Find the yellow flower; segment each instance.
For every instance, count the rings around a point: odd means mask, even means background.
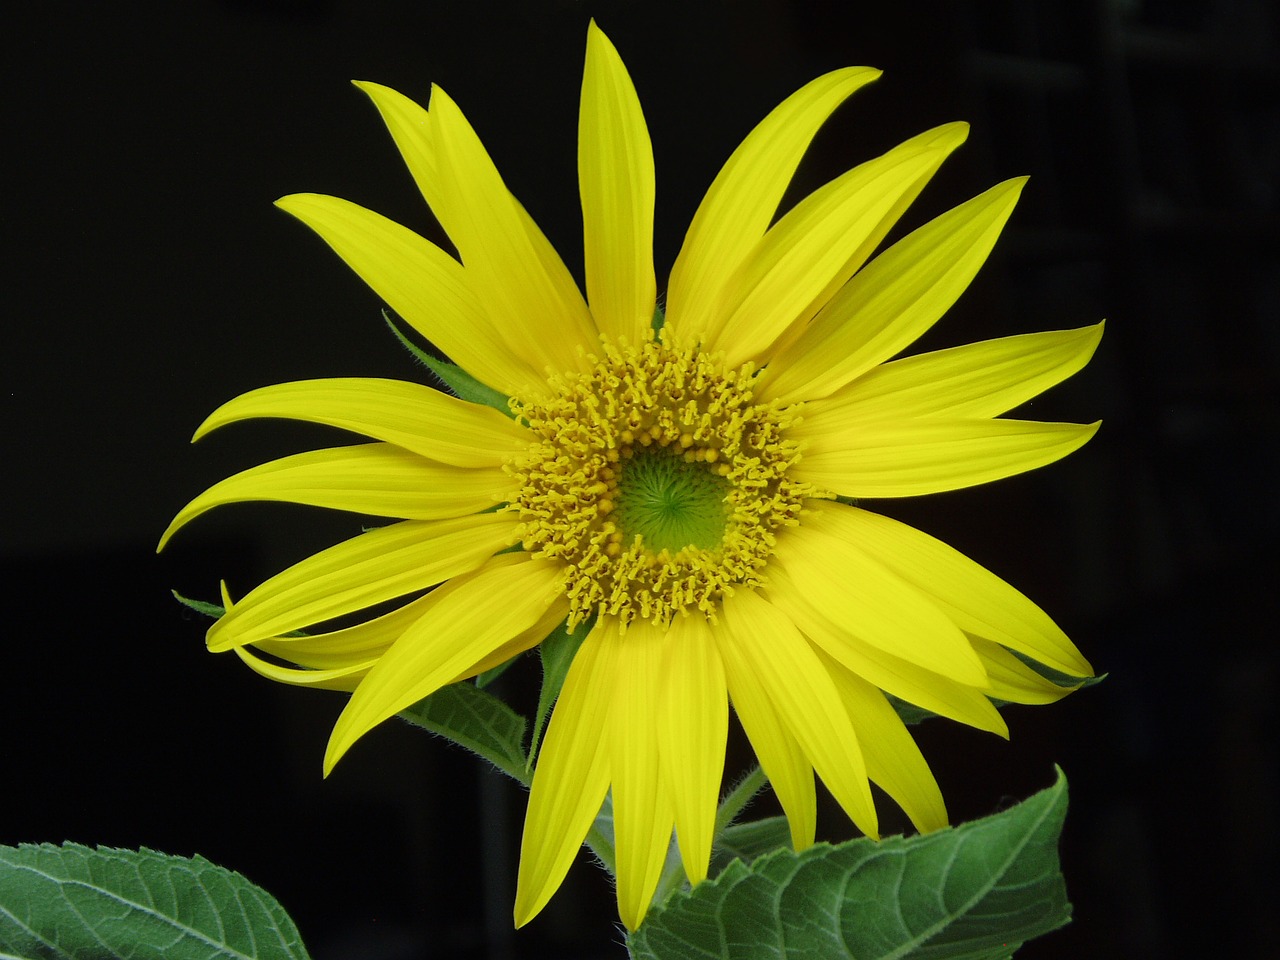
[[[247,417],[283,417],[329,424],[377,441],[289,456],[223,480],[183,509],[164,536],[214,505],[253,499],[281,500],[399,518],[304,560],[252,590],[209,629],[208,648],[232,651],[275,680],[354,691],[329,741],[326,771],[368,730],[436,690],[529,650],[563,621],[585,632],[542,744],[527,810],[515,912],[518,925],[534,917],[559,885],[609,790],[613,797],[619,915],[634,930],[651,902],[674,827],[686,875],[695,884],[707,876],[731,702],[788,817],[797,849],[814,841],[815,772],[864,834],[878,834],[869,780],[877,782],[924,832],[947,823],[937,784],[885,693],[980,729],[1008,735],[991,699],[1044,704],[1068,692],[1025,666],[1023,657],[1081,679],[1092,669],[1064,634],[1033,602],[982,567],[926,534],[848,502],[955,490],[1050,464],[1088,441],[1098,426],[997,418],[1084,366],[1097,344],[1102,325],[987,341],[892,361],[953,304],[988,255],[1024,184],[1012,179],[941,215],[870,259],[888,231],[968,130],[959,122],[938,127],[844,173],[774,220],[785,189],[815,132],[843,99],[879,75],[868,67],[837,70],[808,83],[767,116],[727,161],[696,213],[668,282],[664,325],[654,333],[657,290],[651,252],[655,180],[649,135],[631,80],[610,41],[591,25],[580,110],[578,159],[585,242],[585,301],[562,261],[506,186],[459,107],[437,87],[426,110],[387,87],[360,82],[380,112],[425,199],[458,251],[458,259],[382,216],[332,196],[290,195],[278,204],[312,228],[405,320],[481,383],[511,401],[507,413],[417,384],[372,378],[307,381],[257,389],[218,408],[195,435]],[[296,638],[289,633],[417,593],[399,609],[352,627]]]

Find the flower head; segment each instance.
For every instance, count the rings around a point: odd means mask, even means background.
[[[311,227],[403,318],[494,395],[509,399],[504,411],[409,382],[357,378],[289,383],[249,392],[220,407],[196,433],[252,417],[298,418],[350,430],[374,440],[280,459],[222,481],[183,509],[164,536],[214,505],[269,498],[398,518],[298,563],[249,592],[209,629],[210,650],[234,650],[255,670],[284,681],[353,691],[325,755],[326,771],[369,729],[447,684],[473,676],[537,644],[561,622],[584,634],[542,744],[525,824],[515,919],[526,923],[555,891],[609,791],[613,792],[619,913],[635,929],[651,902],[673,830],[690,881],[707,875],[731,703],[788,817],[797,848],[814,841],[816,773],[862,832],[878,833],[869,780],[878,783],[923,831],[947,823],[939,788],[885,693],[941,715],[1006,736],[992,699],[1045,704],[1068,691],[1026,666],[1028,659],[1079,679],[1092,669],[1060,629],[1026,597],[982,567],[928,535],[851,502],[955,490],[1043,466],[1082,446],[1098,426],[998,418],[1087,363],[1102,328],[1027,334],[893,360],[949,308],[986,259],[1024,184],[1008,180],[871,254],[966,132],[963,123],[940,126],[846,172],[776,217],[783,192],[816,130],[845,98],[879,74],[868,68],[841,69],[810,82],[771,112],[730,157],[699,206],[669,279],[664,323],[655,323],[657,292],[652,256],[654,173],[649,136],[631,80],[610,41],[592,24],[582,92],[578,155],[585,244],[585,300],[557,254],[507,188],[459,107],[436,87],[427,110],[384,86],[360,83],[381,113],[425,199],[457,249],[457,258],[381,216],[333,196],[291,195],[278,204]],[[408,596],[398,609],[354,626],[296,637],[290,633]]]

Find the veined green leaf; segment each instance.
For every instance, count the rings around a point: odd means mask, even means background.
[[[446,686],[399,714],[406,721],[451,740],[482,757],[513,778],[527,785],[531,782],[531,776],[526,770],[526,760],[523,745],[526,721],[504,702],[469,682],[463,681]]]
[[[1071,918],[1056,848],[1067,806],[1066,782],[1060,771],[1055,785],[996,815],[926,835],[817,845],[799,854],[784,848],[757,858],[749,866],[737,860],[716,877],[654,909],[627,943],[633,960],[809,960],[846,957],[870,960],[993,960],[1010,956],[1022,942],[1060,927]]]
[[[145,849],[134,851],[67,843],[0,847],[0,955],[57,960],[96,960],[107,956],[142,960],[305,960],[308,956],[294,924],[276,900],[240,875],[198,857],[187,859]]]

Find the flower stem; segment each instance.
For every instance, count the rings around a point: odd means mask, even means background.
[[[750,801],[767,783],[767,778],[760,766],[756,765],[747,773],[721,802],[717,814],[715,826],[715,833],[717,837],[732,823]]]

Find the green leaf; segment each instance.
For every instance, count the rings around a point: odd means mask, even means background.
[[[502,701],[471,683],[465,681],[448,685],[398,715],[405,720],[455,742],[485,759],[513,778],[527,785],[532,781],[527,771],[523,741],[527,721]]]
[[[388,311],[383,310],[384,320],[402,345],[421,363],[426,366],[459,398],[470,402],[493,407],[509,417],[514,417],[506,396],[476,379],[460,367],[447,361],[436,359],[412,342],[393,322]]]
[[[198,857],[188,859],[146,850],[132,851],[67,843],[0,847],[0,952],[7,956],[56,960],[97,960],[108,957],[166,960],[304,960],[308,956],[293,922],[274,898],[239,875]]]
[[[759,857],[749,866],[737,860],[715,878],[655,909],[627,942],[633,960],[809,960],[850,957],[860,960],[984,960],[1008,957],[1024,941],[1062,926],[1071,918],[1056,845],[1066,811],[1066,782],[1060,771],[1055,785],[994,816],[922,836],[894,837],[877,842],[863,838],[838,845],[819,844],[799,854],[784,849]]]
[[[590,629],[590,624],[580,624],[573,634],[567,632],[567,619],[539,644],[539,651],[542,663],[543,677],[528,756],[526,763],[528,769],[532,769],[535,762],[544,725],[559,694],[572,661]]]

